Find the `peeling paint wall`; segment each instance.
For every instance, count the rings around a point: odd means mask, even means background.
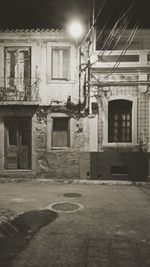
[[[82,178],[87,179],[90,172],[90,166],[89,153],[85,152],[89,150],[89,130],[87,122],[87,119],[82,119],[78,121],[72,118],[71,127],[71,144],[70,148],[66,151],[67,150],[62,149],[62,151],[46,147],[48,143],[47,140],[51,134],[51,130],[47,125],[48,120],[47,119],[47,109],[39,109],[36,114],[35,130],[36,146],[36,153],[37,161],[36,159],[37,168],[36,166],[37,171],[37,175],[40,177],[63,179],[67,178],[74,179],[78,179]]]

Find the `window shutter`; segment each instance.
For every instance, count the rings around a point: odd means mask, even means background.
[[[6,49],[5,60],[6,65],[5,67],[6,71],[5,69],[5,75],[6,87],[14,87],[15,81],[15,71],[16,55],[16,51],[7,51]]]
[[[69,63],[69,53],[68,49],[64,49],[63,52],[63,57],[62,72],[62,77],[63,79],[67,79],[70,77],[68,77]]]
[[[52,54],[52,78],[56,79],[57,78],[61,78],[60,75],[60,50],[56,49],[53,49]]]
[[[68,147],[69,143],[69,139],[68,126],[68,118],[54,118],[53,120],[53,124],[52,141],[52,146],[55,147]]]

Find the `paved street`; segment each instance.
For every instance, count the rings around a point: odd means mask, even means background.
[[[83,204],[82,208],[75,212],[58,212],[49,223],[39,229],[31,238],[29,237],[28,242],[21,246],[9,261],[9,267],[78,267],[150,267],[150,261],[150,190],[150,186],[104,185],[63,184],[29,183],[6,183],[0,185],[0,208],[10,209],[16,213],[30,213],[31,211],[42,212],[44,217],[44,212],[50,204],[58,202],[73,202]],[[32,225],[38,223],[38,219],[31,222]],[[71,195],[63,195],[67,193],[78,193]],[[4,236],[1,240],[5,240]]]

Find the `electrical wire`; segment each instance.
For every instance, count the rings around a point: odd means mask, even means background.
[[[111,71],[108,75],[105,76],[105,78],[110,76],[118,67],[120,64],[122,59],[126,52],[127,52],[128,48],[132,42],[134,37],[135,37],[136,34],[138,29],[139,25],[137,24],[132,31],[126,43],[125,47],[122,51],[119,57],[118,58],[117,62],[116,62]]]
[[[128,25],[130,20],[128,20],[128,15],[130,11],[131,11],[133,7],[133,3],[131,3],[131,4],[127,10],[128,11],[126,11],[122,14],[120,16],[116,23],[114,25],[108,36],[104,42],[101,48],[101,50],[98,56],[99,58],[99,56],[103,56],[103,54],[104,54],[107,49],[108,51],[107,47],[111,45],[112,41],[116,38],[116,33],[119,33],[121,30],[121,34],[120,39]],[[99,60],[96,60],[96,61],[92,63],[92,65],[96,63]],[[98,37],[97,40],[98,42]],[[122,31],[121,29],[122,27]],[[118,38],[117,39],[118,41]]]
[[[116,46],[127,28],[131,20],[132,16],[131,15],[129,19],[130,10],[131,11],[133,7],[133,3],[131,3],[131,4],[127,10],[123,13],[114,25],[112,29],[106,39],[101,48],[101,50],[98,55],[98,58],[103,56],[107,49],[107,47],[112,45],[112,46],[111,50],[109,54],[111,54],[113,50]],[[99,59],[98,59],[92,63],[91,62],[91,66],[97,63]]]
[[[94,20],[94,21],[89,30],[87,33],[87,34],[83,40],[79,47],[80,50],[84,44],[91,33],[94,28],[99,16],[100,16],[101,12],[102,12],[107,1],[108,0],[104,0],[102,4],[99,9],[95,19]]]

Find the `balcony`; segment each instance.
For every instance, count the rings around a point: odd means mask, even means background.
[[[112,51],[96,51],[94,52],[91,60],[92,64],[91,71],[91,76],[90,85],[95,86],[108,88],[110,86],[138,86],[141,93],[146,93],[150,84],[150,78],[149,74],[150,70],[150,50],[127,50],[126,53],[123,53],[123,50],[116,50]]]
[[[123,53],[123,50],[118,50],[110,51],[106,50],[108,51],[96,51],[93,54],[91,61],[92,63],[92,68],[102,68],[106,69],[113,68],[117,63],[117,67],[121,69],[122,68],[124,69],[128,68],[141,70],[150,68],[150,51],[148,50],[127,50],[126,53]]]
[[[17,78],[2,78],[4,79],[0,79],[0,105],[2,101],[20,102],[24,102],[22,101],[29,102],[37,102],[38,100],[38,93],[39,91],[38,80],[33,79]]]

